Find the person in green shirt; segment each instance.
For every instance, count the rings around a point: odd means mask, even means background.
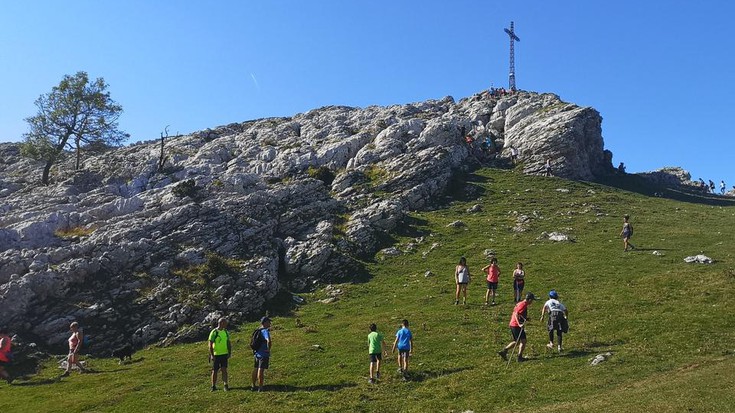
[[[228,322],[225,318],[218,319],[218,326],[210,332],[208,343],[210,360],[213,364],[211,376],[211,392],[216,390],[217,373],[221,368],[222,374],[222,379],[225,391],[229,391],[227,367],[228,367],[228,360],[231,355],[231,342],[229,333],[226,329]]]
[[[383,335],[377,332],[377,327],[375,323],[370,324],[370,332],[368,336],[369,355],[370,359],[369,374],[370,374],[369,383],[374,384],[380,377],[380,365],[382,358],[382,354],[386,346]]]

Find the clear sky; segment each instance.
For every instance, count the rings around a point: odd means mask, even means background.
[[[605,146],[614,153],[613,163],[625,162],[629,171],[645,171],[667,166],[682,166],[697,177],[735,184],[732,160],[735,150],[732,128],[735,109],[735,2],[707,0],[597,1],[393,0],[139,1],[1,1],[0,12],[0,141],[20,141],[28,126],[23,119],[36,113],[34,101],[67,75],[82,70],[108,81],[112,98],[124,107],[120,128],[132,135],[131,142],[157,138],[168,124],[172,133],[185,133],[225,124],[272,116],[288,116],[326,105],[366,106],[416,102],[451,95],[457,100],[493,86],[508,86],[508,37],[503,31],[513,20],[520,40],[516,45],[516,78],[519,89],[557,93],[563,100],[596,108],[602,115]]]

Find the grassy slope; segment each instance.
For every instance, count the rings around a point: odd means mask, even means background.
[[[347,292],[338,303],[324,305],[314,301],[324,297],[323,291],[305,296],[310,303],[297,309],[292,316],[275,318],[273,365],[267,377],[269,392],[258,394],[247,391],[251,365],[247,342],[253,325],[243,326],[236,336],[230,370],[233,392],[208,392],[205,343],[138,351],[135,363],[122,366],[111,360],[90,360],[97,373],[56,381],[59,370],[47,367],[37,376],[0,390],[0,411],[245,411],[273,409],[277,411],[515,411],[523,409],[558,411],[725,411],[735,409],[735,345],[735,320],[733,312],[735,205],[716,206],[648,197],[608,187],[551,178],[528,177],[512,172],[482,169],[456,193],[459,200],[437,211],[412,214],[411,226],[394,235],[402,246],[418,235],[427,236],[415,253],[369,264],[372,279],[365,283],[339,286]],[[565,355],[547,354],[545,326],[535,320],[528,328],[531,362],[506,366],[495,353],[509,340],[507,323],[512,305],[511,274],[515,261],[526,263],[527,289],[542,296],[555,287],[570,310],[570,332],[565,338]],[[393,358],[384,363],[382,383],[367,385],[366,326],[375,321],[390,343],[401,318],[411,319],[416,348],[411,382],[400,382]],[[501,271],[499,306],[483,308],[484,281],[478,270],[487,263],[482,252],[488,247],[497,250]],[[453,306],[453,268],[460,255],[466,256],[473,275],[468,306]],[[618,236],[624,212],[631,214],[638,251],[624,253]],[[575,236],[575,243],[554,243],[537,239],[542,231],[563,231]],[[511,210],[534,217],[527,232],[511,232],[516,219]],[[684,264],[683,257],[703,252],[719,261],[713,265]],[[588,358],[609,350],[615,355],[600,366],[589,367]],[[477,215],[464,212],[480,198],[485,211]],[[459,218],[468,225],[458,229],[445,227]],[[533,303],[530,314],[539,315],[542,303]],[[423,258],[422,254],[435,242],[441,245]],[[296,317],[308,327],[296,328]],[[324,350],[311,350],[312,344],[320,344]],[[653,250],[664,252],[664,256],[651,255]],[[436,275],[423,277],[428,269]]]

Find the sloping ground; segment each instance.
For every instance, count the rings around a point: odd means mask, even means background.
[[[525,176],[516,172],[482,170],[455,184],[454,199],[439,210],[411,214],[407,223],[392,235],[401,255],[388,258],[379,253],[367,266],[372,276],[369,281],[335,286],[344,292],[330,305],[316,301],[331,295],[325,290],[303,296],[308,303],[275,317],[273,357],[265,394],[248,391],[251,362],[247,343],[253,324],[238,326],[230,368],[232,392],[209,392],[205,344],[201,343],[137,352],[133,363],[121,366],[109,359],[88,360],[97,373],[56,380],[60,370],[48,367],[38,375],[1,388],[0,409],[4,411],[312,411],[478,411],[696,411],[728,411],[733,409],[735,322],[732,291],[735,281],[735,206],[679,201],[633,193],[589,183]],[[546,328],[536,320],[528,326],[530,362],[504,364],[495,353],[509,340],[507,323],[513,303],[510,275],[517,260],[526,263],[527,290],[542,296],[555,287],[570,310],[570,332],[565,338],[566,351],[562,355],[546,352]],[[382,381],[376,385],[367,384],[367,324],[376,322],[389,344],[401,318],[410,319],[416,345],[410,381],[400,381],[393,357],[385,359]],[[495,249],[502,269],[498,305],[486,308],[482,305],[485,286],[478,269],[486,264],[485,249]],[[460,256],[466,256],[473,276],[468,306],[453,306],[453,267]],[[618,235],[625,212],[633,217],[635,251],[624,253]],[[716,260],[712,265],[684,264],[683,257],[702,253]],[[570,235],[575,241],[556,243],[539,237],[552,231]],[[610,350],[613,356],[594,368],[588,359]],[[530,315],[539,316],[542,303],[533,303]],[[483,212],[467,213],[474,204],[481,204]],[[460,219],[465,226],[447,226]]]

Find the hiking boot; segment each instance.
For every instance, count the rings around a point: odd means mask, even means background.
[[[224,391],[226,391],[226,392],[230,390],[228,385],[226,383],[223,387]]]
[[[66,372],[62,373],[60,377],[68,377],[70,375],[70,371],[64,371]]]
[[[545,346],[548,348],[553,350],[554,345],[552,344],[554,343],[550,342]]]
[[[372,378],[371,377],[368,381],[369,384],[375,384],[375,380]]]
[[[454,304],[457,305],[459,305],[459,300],[455,300]]]
[[[257,387],[253,385],[252,387],[251,385],[251,390],[252,392],[256,392],[257,391]]]
[[[491,304],[493,306],[497,305],[495,304],[497,303],[493,300]]]
[[[560,344],[558,347],[558,351],[560,354],[563,350],[563,348]]]
[[[518,356],[517,360],[519,363],[524,362],[529,360],[529,359],[522,356]]]
[[[377,372],[376,375],[376,379],[380,379],[380,372]]]
[[[507,361],[508,360],[507,355],[507,350],[503,350],[496,353],[505,361]]]
[[[12,384],[12,383],[14,379],[9,376],[9,377],[6,378],[6,381],[8,385]]]
[[[212,385],[211,388],[211,390],[209,391],[213,392],[217,390],[216,386]]]

